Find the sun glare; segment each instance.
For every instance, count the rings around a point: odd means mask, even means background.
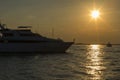
[[[99,10],[93,10],[91,13],[92,18],[97,19],[100,15],[100,14]]]

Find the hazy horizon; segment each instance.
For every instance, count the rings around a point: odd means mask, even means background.
[[[5,0],[0,2],[0,18],[1,22],[7,24],[7,26],[11,28],[15,28],[17,26],[24,25],[28,25],[33,26],[33,31],[40,33],[40,34],[48,37],[52,37],[52,29],[54,29],[54,37],[57,38],[61,38],[66,41],[72,41],[74,37],[75,38],[77,43],[105,43],[109,42],[114,43],[120,43],[120,18],[120,11],[119,6],[120,0],[58,0],[60,1],[56,0]],[[94,9],[94,8],[99,9],[101,13],[101,18],[96,21],[90,18],[90,11]]]

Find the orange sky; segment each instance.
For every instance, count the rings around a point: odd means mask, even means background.
[[[106,43],[109,41],[112,43],[120,43],[120,19],[120,13],[119,6],[120,0],[58,0],[60,1],[56,0],[5,0],[0,2],[0,18],[2,22],[7,24],[8,28],[9,27],[15,28],[16,26],[23,25],[29,25],[33,26],[33,31],[37,32],[45,36],[50,37],[51,37],[52,33],[51,32],[52,28],[54,28],[55,38],[61,38],[65,40],[66,41],[72,41],[74,37],[75,39],[76,37],[76,42],[85,43],[98,43],[98,42],[102,43]],[[90,11],[94,8],[99,9],[101,12],[101,18],[96,21],[92,19],[89,15],[90,15]]]

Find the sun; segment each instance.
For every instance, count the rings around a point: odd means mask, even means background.
[[[95,10],[91,11],[91,14],[92,18],[96,19],[99,18],[100,14],[99,10]]]

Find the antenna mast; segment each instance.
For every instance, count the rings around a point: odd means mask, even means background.
[[[52,28],[52,38],[54,38],[54,28]]]

